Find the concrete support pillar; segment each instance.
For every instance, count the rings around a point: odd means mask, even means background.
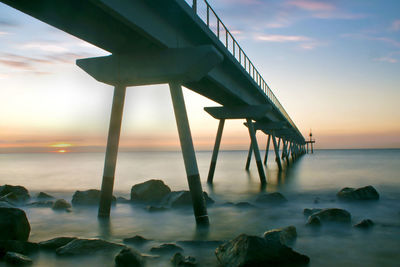
[[[253,123],[251,119],[247,118],[246,120],[247,122],[249,133],[251,140],[252,149],[253,149],[255,156],[257,166],[260,178],[260,182],[263,184],[267,183],[266,182],[266,178],[263,167],[257,142],[256,135],[256,134]]]
[[[282,167],[279,155],[279,148],[276,141],[275,135],[273,132],[272,137],[272,139],[274,147],[275,154],[276,158],[277,166],[278,164],[278,168],[281,172],[282,168]]]
[[[271,135],[268,135],[267,143],[266,148],[264,160],[264,165],[267,165],[267,161],[269,149],[270,143]]]
[[[118,150],[121,126],[124,105],[126,90],[125,86],[115,86],[112,107],[109,129],[105,159],[102,184],[101,189],[99,206],[98,213],[98,217],[108,218],[110,215],[110,211],[112,202],[112,198],[116,165]]]
[[[251,159],[253,150],[251,141],[250,144],[247,158],[246,163],[245,170],[248,171],[250,166]]]
[[[287,163],[289,166],[290,159],[289,159],[291,151],[290,152],[292,143],[289,141],[287,141],[287,147],[286,156],[285,154]]]
[[[215,143],[214,147],[211,161],[210,166],[207,182],[210,184],[214,183],[213,182],[213,178],[215,170],[218,154],[223,130],[225,119],[220,119],[216,137]]]
[[[286,150],[286,142],[287,141],[283,140],[283,145],[281,159],[283,160],[285,158]]]
[[[191,194],[195,218],[198,225],[209,225],[209,219],[207,214],[207,210],[199,174],[192,138],[189,124],[183,95],[181,85],[177,83],[170,83],[169,85],[178,131],[187,177],[189,188]]]

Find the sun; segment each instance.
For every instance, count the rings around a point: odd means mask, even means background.
[[[55,152],[59,153],[67,153],[69,151],[65,150],[59,150]]]
[[[52,147],[63,148],[67,147],[71,147],[72,145],[73,144],[65,143],[56,143],[58,144],[49,145]]]

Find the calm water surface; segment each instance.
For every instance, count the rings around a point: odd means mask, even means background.
[[[31,224],[30,241],[40,241],[59,236],[73,236],[91,238],[97,237],[119,242],[124,238],[138,234],[154,240],[144,246],[135,248],[149,255],[149,248],[164,242],[174,242],[188,240],[229,240],[241,233],[259,235],[269,229],[291,225],[297,227],[298,239],[293,248],[311,258],[310,266],[398,266],[400,259],[400,150],[321,150],[312,155],[306,155],[279,174],[271,151],[267,168],[268,184],[266,188],[261,188],[254,160],[249,172],[244,171],[247,151],[220,152],[212,189],[205,182],[211,156],[211,152],[198,152],[197,157],[204,188],[217,203],[208,208],[211,224],[208,232],[196,230],[191,209],[175,210],[150,214],[140,205],[118,204],[112,209],[111,221],[98,221],[96,208],[73,208],[72,213],[56,212],[48,208],[24,208]],[[69,154],[0,154],[0,184],[24,185],[33,196],[41,190],[70,201],[75,190],[100,188],[104,157],[103,153],[73,153]],[[179,152],[135,152],[131,153],[120,153],[117,166],[115,186],[115,195],[128,197],[132,185],[154,178],[161,179],[174,190],[188,189],[182,157]],[[365,232],[349,227],[322,227],[318,232],[304,226],[307,218],[302,214],[303,208],[320,208],[335,207],[347,209],[352,215],[353,224],[368,217],[377,223],[371,231]],[[36,266],[113,266],[113,255],[104,254],[96,257],[60,258],[52,254],[41,253],[32,256]],[[375,203],[349,204],[337,202],[335,193],[345,186],[359,187],[372,184],[380,193],[381,199]],[[265,191],[270,192],[279,191],[287,197],[288,203],[274,207],[240,208],[224,205],[227,201],[234,202],[245,201],[253,203],[258,194]],[[180,243],[185,250],[184,254],[196,256],[200,266],[218,266],[214,253],[216,244],[197,246]],[[168,266],[169,257],[149,261],[149,266]],[[319,203],[313,203],[319,197]]]

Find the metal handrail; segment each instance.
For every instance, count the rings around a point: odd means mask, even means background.
[[[210,31],[217,37],[219,41],[223,43],[227,49],[231,54],[244,69],[249,75],[253,80],[261,89],[287,120],[296,130],[300,133],[296,126],[281,104],[272,91],[252,62],[228,29],[210,5],[207,0],[185,0],[188,4],[188,6],[191,1],[191,6],[195,14],[197,14],[207,26]],[[201,7],[201,3],[205,4],[205,10],[199,9]],[[212,14],[216,20],[215,26],[212,22]],[[203,14],[203,18],[201,12],[206,12]],[[213,27],[216,27],[215,32]]]

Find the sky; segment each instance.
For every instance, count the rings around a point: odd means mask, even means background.
[[[320,149],[357,148],[400,148],[400,0],[335,0],[327,1],[303,0],[209,0],[210,4],[238,41],[304,136],[308,136],[311,128],[316,141],[316,147]],[[0,153],[17,152],[50,152],[63,150],[67,152],[103,151],[106,144],[113,88],[96,81],[75,65],[75,59],[108,55],[107,52],[0,3]],[[120,144],[121,150],[179,150],[179,141],[168,86],[164,85],[128,87],[125,105]],[[218,122],[202,110],[206,106],[216,106],[214,102],[184,88],[184,94],[194,143],[197,150],[212,150]],[[220,149],[247,149],[249,145],[248,133],[241,120],[226,121]],[[258,132],[259,147],[265,147],[266,136]]]

